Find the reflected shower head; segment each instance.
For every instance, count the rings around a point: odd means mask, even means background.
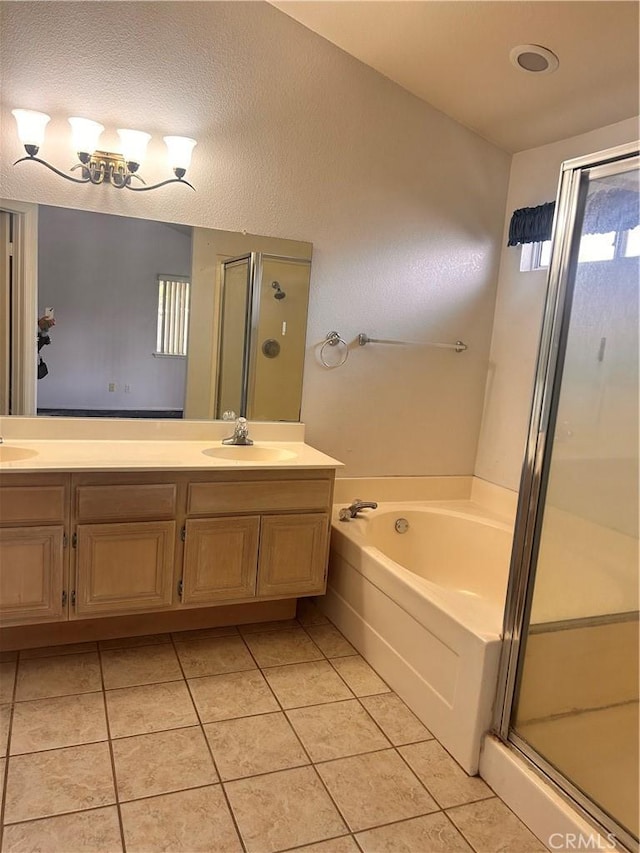
[[[271,287],[275,290],[274,297],[277,300],[281,300],[286,297],[286,293],[282,290],[281,286],[278,281],[272,281]]]

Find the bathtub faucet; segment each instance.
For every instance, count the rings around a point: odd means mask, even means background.
[[[355,499],[349,507],[341,509],[339,513],[339,520],[344,521],[348,521],[354,518],[357,518],[360,510],[369,508],[372,509],[376,509],[378,505],[377,502],[369,502]]]

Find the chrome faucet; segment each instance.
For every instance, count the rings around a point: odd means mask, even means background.
[[[243,417],[239,417],[236,422],[233,435],[221,441],[223,445],[235,445],[248,446],[253,445],[253,440],[249,438],[248,431],[247,420]]]
[[[371,502],[363,501],[359,499],[355,499],[349,507],[344,508],[339,511],[339,521],[347,521],[359,517],[358,514],[362,509],[376,509],[378,506],[377,502]]]

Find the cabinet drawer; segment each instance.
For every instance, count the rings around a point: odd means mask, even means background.
[[[30,523],[41,524],[64,522],[65,518],[65,487],[61,485],[8,486],[0,487],[0,521],[6,525],[26,524]]]
[[[75,508],[77,521],[102,521],[160,519],[174,517],[176,509],[177,487],[174,483],[161,484],[101,485],[93,485],[77,486],[75,494]]]
[[[260,513],[273,511],[327,509],[331,499],[331,481],[324,479],[311,480],[263,481],[204,483],[190,483],[188,489],[187,514],[192,515],[204,515],[237,512],[255,512]]]

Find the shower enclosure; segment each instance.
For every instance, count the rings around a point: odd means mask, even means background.
[[[253,252],[243,256],[226,260],[222,264],[221,318],[215,418],[222,418],[223,414],[230,411],[253,420],[272,421],[299,421],[300,413],[311,261]]]
[[[505,646],[502,667],[503,702],[498,713],[496,733],[600,827],[628,849],[638,850],[638,416],[639,163],[637,143],[563,164],[555,218],[549,289],[540,347],[530,427],[521,483],[505,623]]]

